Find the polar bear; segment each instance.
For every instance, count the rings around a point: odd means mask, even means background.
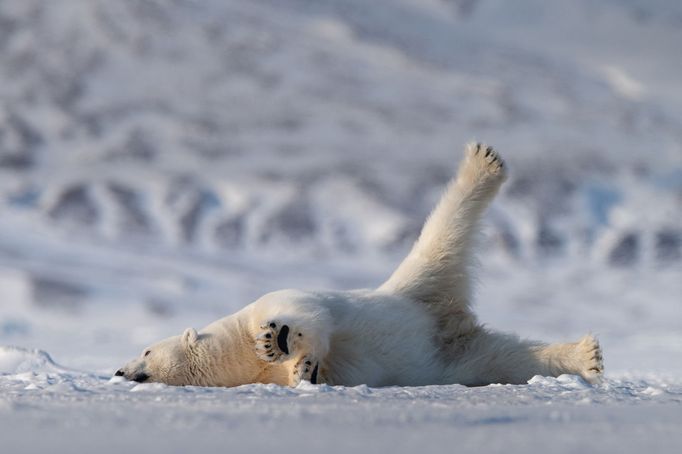
[[[214,322],[198,332],[192,328],[145,349],[140,357],[125,365],[115,375],[139,382],[163,382],[171,385],[234,386],[251,383],[272,383],[294,387],[303,380],[334,385],[409,386],[457,383],[472,386],[495,383],[524,384],[534,375],[578,374],[590,383],[599,382],[603,372],[602,353],[597,340],[589,335],[573,343],[549,344],[521,339],[514,335],[490,331],[479,323],[472,309],[472,252],[479,220],[506,177],[506,168],[500,156],[493,148],[478,143],[468,145],[458,172],[425,224],[412,250],[386,282],[375,290],[327,291],[323,292],[284,290],[268,294],[234,314]]]

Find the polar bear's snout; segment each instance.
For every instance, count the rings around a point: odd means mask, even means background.
[[[115,375],[118,376],[122,376],[126,379],[130,381],[134,381],[139,383],[143,383],[147,381],[150,377],[149,375],[142,372],[143,373],[139,373],[132,375],[126,375],[123,371],[119,370],[120,371],[117,371]]]
[[[127,365],[122,368],[116,371],[114,375],[122,377],[127,380],[134,381],[140,383],[146,382],[151,378],[149,374],[144,371],[144,365],[138,365],[138,367],[130,367]]]

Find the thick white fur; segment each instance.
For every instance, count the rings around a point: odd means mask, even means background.
[[[231,386],[257,382],[296,386],[302,379],[338,385],[366,384],[372,386],[460,383],[468,385],[482,385],[492,383],[524,383],[534,375],[578,374],[590,382],[599,381],[603,370],[601,351],[596,339],[587,335],[576,343],[552,344],[521,340],[513,335],[491,332],[479,324],[471,308],[471,273],[472,255],[479,219],[506,177],[503,161],[492,148],[472,143],[466,149],[457,177],[450,183],[410,253],[386,282],[377,289],[340,292],[309,292],[285,290],[268,294],[236,313],[213,323],[198,333],[190,328],[181,335],[164,340],[146,349],[141,356],[116,373],[130,379],[155,381],[178,385]]]

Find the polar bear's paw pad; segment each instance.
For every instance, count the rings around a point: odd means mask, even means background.
[[[308,356],[305,356],[298,361],[294,368],[293,375],[294,373],[294,379],[296,383],[304,380],[308,381],[313,384],[317,384],[318,378],[319,364],[315,360]]]
[[[262,331],[256,338],[255,346],[257,356],[261,359],[268,362],[272,362],[285,358],[289,353],[288,335],[290,330],[288,325],[284,324],[280,324],[274,321],[270,321],[260,326]]]

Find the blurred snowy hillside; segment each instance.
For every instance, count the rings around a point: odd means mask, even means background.
[[[64,364],[110,370],[145,344],[193,324],[199,327],[244,305],[266,291],[284,287],[354,287],[380,284],[407,250],[447,179],[453,174],[464,144],[473,139],[493,144],[507,160],[512,176],[486,219],[479,307],[481,318],[498,327],[559,340],[592,329],[603,337],[608,369],[680,371],[682,366],[665,364],[670,354],[682,355],[682,85],[682,4],[672,0],[547,1],[537,0],[232,0],[3,0],[0,9],[0,343],[47,349]]]

